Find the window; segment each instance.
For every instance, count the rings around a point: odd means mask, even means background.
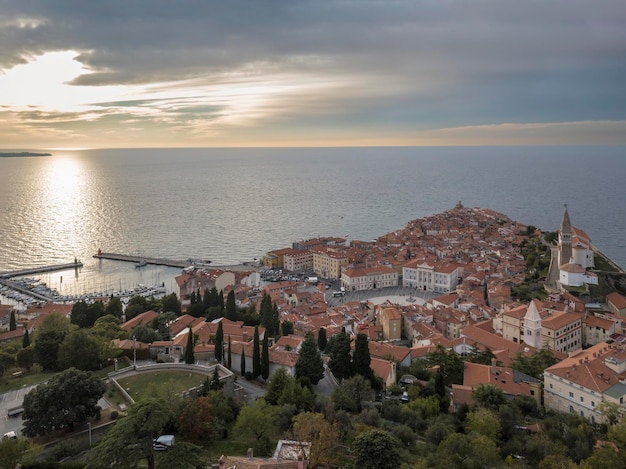
[[[574,396],[573,392],[569,392],[569,397],[571,398],[575,397]]]
[[[582,396],[580,396],[580,402],[584,402],[584,397]]]

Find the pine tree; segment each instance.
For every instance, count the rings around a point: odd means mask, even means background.
[[[17,328],[15,313],[15,311],[13,310],[11,310],[10,317],[10,323],[9,330],[11,331],[15,331]]]
[[[193,333],[191,327],[189,327],[187,344],[186,347],[184,357],[185,355],[185,363],[188,364],[194,364],[195,362],[194,351],[194,340]]]
[[[350,339],[347,333],[344,331],[331,338],[326,347],[326,353],[330,356],[329,367],[332,372],[337,379],[346,379],[352,376]]]
[[[232,365],[231,346],[231,339],[229,335],[228,342],[228,346],[227,363],[227,367],[230,371],[232,369]]]
[[[255,327],[254,337],[253,342],[253,366],[252,375],[254,379],[258,378],[261,374],[260,353],[260,343],[258,327]]]
[[[30,344],[29,332],[27,327],[26,326],[25,331],[23,338],[23,345],[22,343],[23,348],[27,348]]]
[[[305,337],[300,349],[296,366],[296,378],[307,378],[314,386],[324,377],[324,369],[323,362],[319,353],[314,335],[310,332],[308,332]]]
[[[265,333],[262,345],[261,366],[261,377],[265,380],[267,380],[270,372],[269,354],[268,337]]]
[[[215,338],[215,346],[214,350],[215,358],[218,362],[222,362],[223,358],[223,338],[224,340],[223,331],[223,326],[220,320],[217,330]]]
[[[318,340],[317,342],[319,350],[323,352],[325,350],[327,343],[327,337],[325,329],[323,327],[319,329],[318,336]]]

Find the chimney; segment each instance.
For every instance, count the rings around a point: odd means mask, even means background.
[[[491,374],[494,375],[496,374],[496,360],[497,359],[493,358],[491,360]]]

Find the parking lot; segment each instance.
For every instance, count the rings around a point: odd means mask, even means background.
[[[0,436],[10,431],[15,431],[19,434],[21,434],[22,422],[21,416],[9,417],[7,415],[7,409],[22,404],[24,396],[36,386],[30,386],[0,394]]]

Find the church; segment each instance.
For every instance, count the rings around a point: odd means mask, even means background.
[[[597,275],[586,270],[594,267],[594,255],[590,238],[584,231],[572,226],[569,215],[567,205],[565,205],[564,215],[558,235],[557,263],[559,270],[559,282],[564,286],[582,286],[585,284],[592,284],[597,285],[598,281]]]

